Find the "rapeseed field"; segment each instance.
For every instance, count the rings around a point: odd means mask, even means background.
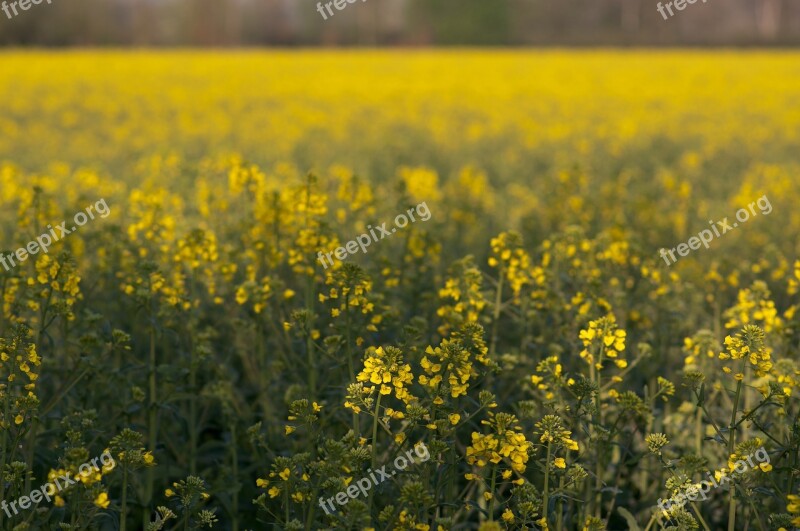
[[[235,530],[517,530],[791,529],[800,526],[800,256],[800,105],[800,53],[781,51],[453,51],[13,51],[0,54],[0,501],[0,528],[7,530]],[[719,233],[707,246],[694,237],[712,229]]]

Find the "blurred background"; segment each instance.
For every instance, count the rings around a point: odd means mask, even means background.
[[[773,46],[797,45],[800,41],[800,0],[699,0],[665,21],[656,9],[657,0],[370,0],[359,2],[358,9],[347,8],[325,21],[316,9],[317,0],[52,0],[52,4],[41,3],[9,20],[0,11],[0,44],[8,46],[42,45],[47,46],[397,46],[474,45],[521,46],[528,45]]]

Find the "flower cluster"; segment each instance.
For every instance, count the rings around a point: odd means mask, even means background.
[[[571,431],[564,428],[561,419],[554,415],[545,415],[536,425],[537,431],[540,435],[539,439],[540,443],[547,444],[553,443],[558,447],[562,447],[568,450],[579,451],[579,444],[571,438]]]
[[[733,370],[730,366],[726,365],[722,369],[727,375],[737,370],[734,374],[734,378],[739,381],[744,380],[744,370],[749,364],[757,376],[762,376],[770,372],[773,366],[771,359],[770,349],[765,346],[765,333],[760,327],[753,325],[746,325],[741,331],[734,336],[727,336],[724,342],[727,351],[719,354],[718,358],[726,363],[729,359],[734,366]],[[743,360],[739,363],[734,363],[738,360]]]
[[[580,353],[581,358],[599,371],[603,369],[603,358],[612,359],[618,368],[625,368],[627,364],[626,360],[619,357],[625,350],[626,331],[618,329],[614,314],[609,314],[608,316],[589,322],[588,327],[580,331],[579,337],[582,341],[584,348]]]
[[[520,234],[512,231],[502,233],[498,236],[491,239],[490,244],[492,251],[492,255],[488,260],[488,264],[492,267],[499,267],[501,274],[508,283],[514,296],[518,296],[523,286],[530,283],[529,272],[531,261],[529,256],[522,246],[522,238]]]
[[[31,340],[32,332],[28,327],[22,324],[16,324],[13,329],[10,338],[0,338],[0,402],[8,405],[5,411],[0,411],[0,429],[7,430],[13,425],[19,426],[28,418],[35,414],[38,404],[38,399],[35,393],[37,379],[39,375],[37,369],[41,364],[41,359],[37,353],[36,346]]]
[[[408,392],[408,385],[412,383],[413,377],[410,365],[403,362],[403,355],[400,349],[390,346],[385,349],[381,347],[367,349],[363,370],[357,376],[358,382],[368,382],[379,386],[379,394],[388,395],[394,392],[396,398],[406,403],[412,400],[413,396]]]
[[[755,281],[751,288],[745,289],[739,291],[736,304],[727,310],[724,315],[729,320],[724,324],[727,329],[739,328],[749,324],[757,324],[763,328],[766,333],[781,330],[784,321],[780,318],[774,302],[770,298],[770,291],[764,281]]]
[[[467,447],[466,455],[467,463],[483,468],[489,463],[496,465],[505,459],[509,467],[514,471],[520,474],[525,471],[528,460],[529,444],[525,436],[520,430],[518,421],[514,415],[503,413],[496,414],[489,412],[489,419],[481,422],[490,427],[490,433],[484,434],[473,432],[471,445]],[[511,477],[510,472],[502,478],[507,479]],[[473,479],[475,475],[471,475],[466,479]]]
[[[456,333],[451,340],[443,339],[440,345],[436,347],[428,346],[420,363],[425,374],[418,377],[419,383],[427,387],[433,392],[439,395],[435,403],[439,403],[443,401],[440,395],[448,393],[453,399],[466,394],[470,380],[473,376],[473,361],[489,366],[488,349],[482,341],[469,345],[468,341],[475,336],[466,335],[463,339]]]
[[[544,400],[553,400],[555,397],[554,388],[572,385],[576,382],[571,378],[565,380],[563,373],[563,366],[560,362],[559,356],[550,356],[539,362],[536,368],[536,374],[531,376],[531,382],[537,390],[542,392]]]
[[[116,461],[112,458],[107,464],[104,458],[100,467],[90,467],[88,463],[78,466],[77,459],[72,459],[73,463],[63,468],[51,469],[48,473],[47,478],[49,483],[59,486],[58,492],[55,496],[53,502],[56,507],[63,507],[66,503],[67,494],[73,493],[78,487],[67,484],[61,485],[57,480],[64,482],[63,478],[70,476],[76,478],[81,491],[77,496],[92,499],[95,506],[102,509],[107,509],[111,503],[108,493],[108,487],[101,484],[103,477],[111,473],[116,468]],[[105,449],[103,456],[110,455],[110,449]]]
[[[450,327],[457,327],[464,322],[478,322],[478,318],[487,304],[481,292],[483,275],[474,263],[472,257],[467,257],[454,263],[451,267],[444,287],[439,290],[439,297],[445,301],[436,313],[448,323],[449,327],[440,328],[440,333],[445,334]]]

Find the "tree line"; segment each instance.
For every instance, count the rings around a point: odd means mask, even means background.
[[[502,45],[507,46],[542,45],[792,45],[800,43],[800,3],[796,0],[703,0],[665,20],[658,12],[656,0],[363,0],[325,20],[317,10],[317,0],[53,0],[51,4],[41,3],[9,20],[0,11],[0,45],[86,46],[196,46],[350,46]]]

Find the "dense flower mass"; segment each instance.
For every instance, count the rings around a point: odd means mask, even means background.
[[[107,199],[111,214],[0,275],[0,501],[22,499],[42,481],[80,478],[22,515],[0,509],[0,529],[138,530],[257,529],[439,530],[784,529],[800,526],[800,361],[800,297],[798,132],[797,53],[582,51],[295,52],[10,52],[0,55],[0,68],[12,82],[0,83],[0,252],[7,256],[100,196]],[[750,220],[731,234],[667,267],[657,251],[746,206]],[[712,479],[720,490],[664,511],[653,507]],[[80,476],[80,466],[106,446],[116,463]],[[400,224],[423,201],[431,208],[428,222]],[[317,254],[341,248],[349,257],[322,268]],[[731,473],[756,451],[767,458],[740,474]],[[767,193],[772,203],[769,217],[749,205]],[[353,253],[355,238],[375,232],[369,248]],[[416,461],[423,444],[430,458]]]

